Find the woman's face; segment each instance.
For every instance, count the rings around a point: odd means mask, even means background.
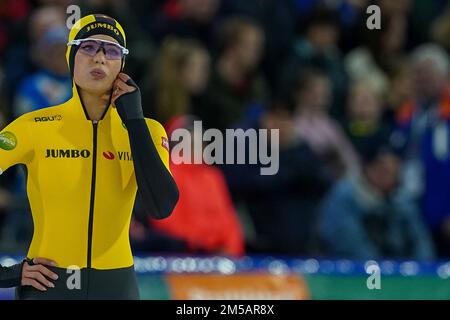
[[[259,64],[263,54],[265,40],[265,36],[262,30],[254,27],[244,28],[235,46],[235,51],[241,68],[246,72],[250,72],[254,70]]]
[[[121,69],[122,60],[107,60],[103,50],[99,50],[94,57],[85,54],[80,50],[78,50],[75,56],[74,71],[74,80],[78,87],[87,92],[101,95],[111,91],[113,84]],[[114,38],[106,35],[96,35],[89,38],[111,41],[118,43]]]
[[[321,114],[327,110],[332,99],[331,94],[331,85],[327,77],[320,75],[314,75],[309,81],[305,88],[300,91],[297,97],[297,102],[301,104],[302,108],[310,113],[317,113]]]
[[[207,84],[209,76],[210,68],[210,59],[207,53],[202,51],[198,51],[193,54],[187,61],[182,71],[182,77],[189,93],[194,94],[199,94],[203,92]]]
[[[388,195],[395,191],[398,185],[399,181],[399,175],[401,168],[401,161],[396,155],[392,154],[383,154],[385,155],[380,155],[378,159],[373,163],[366,166],[365,170],[366,176],[373,186],[374,186],[385,195]]]
[[[406,18],[399,16],[392,20],[389,31],[384,34],[382,41],[382,45],[384,49],[384,54],[390,55],[399,53],[403,49],[406,39],[407,23]]]
[[[352,120],[363,121],[378,121],[381,115],[382,107],[381,102],[376,93],[370,86],[360,85],[356,85],[352,90],[349,99],[349,114]]]

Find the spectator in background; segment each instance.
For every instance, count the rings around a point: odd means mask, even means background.
[[[217,61],[214,67],[207,91],[193,112],[204,121],[205,127],[223,130],[235,124],[243,119],[249,107],[264,103],[269,95],[265,79],[260,73],[258,69],[263,52],[264,42],[264,34],[260,26],[251,20],[240,17],[236,17],[225,20],[221,32],[221,50]]]
[[[295,124],[293,120],[293,106],[288,102],[274,103],[269,110],[261,109],[257,116],[249,117],[237,126],[245,130],[250,129],[279,130],[279,171],[273,175],[260,175],[261,164],[228,164],[221,167],[225,174],[242,221],[246,221],[244,225],[248,251],[252,253],[292,255],[317,255],[319,250],[317,234],[317,205],[325,192],[330,182],[323,171],[322,163],[303,140],[295,134]],[[246,153],[253,152],[259,154],[262,143],[258,138],[256,150],[247,145]]]
[[[182,161],[172,156],[171,170],[180,192],[180,198],[171,216],[163,221],[150,220],[148,221],[159,234],[165,234],[175,240],[184,242],[187,253],[202,253],[226,255],[238,257],[244,254],[244,240],[239,220],[234,207],[222,172],[215,167],[205,164],[193,164],[194,155],[192,153],[191,164],[187,163],[174,164]],[[191,144],[202,143],[201,140],[194,143],[194,139],[202,139],[193,133],[194,120],[200,120],[190,116],[183,116],[173,119],[167,127],[169,137],[177,128],[183,128],[190,131],[192,139]],[[164,246],[158,250],[164,250]]]
[[[3,67],[0,61],[0,128],[3,128],[6,124],[8,119],[7,118],[8,115],[5,113],[9,110],[6,107],[7,101],[6,103],[5,90],[5,82],[3,68]]]
[[[403,102],[398,108],[396,115],[396,122],[397,128],[394,139],[395,146],[401,149],[406,160],[405,169],[405,184],[415,197],[419,198],[423,191],[423,167],[421,157],[421,149],[422,141],[426,131],[434,126],[436,119],[445,118],[446,110],[445,94],[448,84],[449,61],[448,56],[442,48],[434,44],[424,44],[414,50],[410,56],[410,61],[412,72],[412,89],[413,93],[411,97]]]
[[[400,7],[403,2],[410,6],[410,10],[409,14],[410,20],[410,31],[413,36],[409,40],[410,44],[409,47],[413,48],[423,43],[430,41],[430,32],[433,25],[433,21],[441,14],[445,11],[449,4],[448,0],[421,1],[417,0],[404,0],[399,2]],[[383,0],[383,2],[391,4],[398,2],[396,1]]]
[[[296,19],[297,23],[302,27],[306,24],[306,22],[313,12],[319,7],[325,7],[336,12],[336,17],[338,15],[341,32],[341,36],[340,47],[343,51],[347,52],[349,48],[355,47],[359,40],[355,35],[359,32],[362,22],[365,22],[367,17],[366,10],[369,5],[374,1],[370,0],[350,0],[334,1],[312,0],[291,0],[295,9],[297,18]]]
[[[284,61],[289,54],[295,32],[296,21],[302,20],[297,17],[294,2],[290,0],[286,1],[236,0],[228,0],[222,1],[221,12],[222,16],[227,16],[236,15],[250,17],[258,21],[265,33],[265,45],[264,58],[261,66],[271,88],[275,87],[278,81],[279,67],[280,63]]]
[[[403,51],[406,41],[407,19],[405,15],[399,14],[390,16],[383,14],[381,20],[382,27],[379,29],[370,30],[366,28],[361,28],[364,30],[363,37],[364,44],[354,49],[347,54],[345,58],[345,67],[350,81],[355,82],[362,81],[371,82],[375,89],[381,93],[384,98],[387,94],[390,86],[389,77],[393,67],[395,65],[404,58]]]
[[[0,182],[0,241],[2,238],[2,234],[5,216],[6,209],[10,206],[11,202],[11,195],[9,191],[5,187],[6,184],[4,179],[1,179]],[[4,113],[5,107],[5,103],[3,91],[4,86],[3,85],[3,70],[0,64],[0,131],[4,128],[7,123],[6,121],[6,117]]]
[[[326,167],[331,180],[335,180],[352,171],[357,170],[358,166],[358,157],[352,146],[341,127],[335,120],[330,117],[328,110],[332,102],[330,79],[321,71],[310,68],[300,73],[292,93],[292,98],[295,104],[295,129],[296,133],[313,151],[317,157],[321,159]]]
[[[25,241],[28,241],[31,236],[30,226],[32,226],[31,217],[28,215],[29,211],[28,203],[25,193],[22,198],[20,192],[18,197],[11,188],[12,185],[16,179],[16,174],[9,172],[1,175],[0,182],[0,251],[6,251],[23,250],[25,247]],[[6,108],[6,102],[4,93],[2,69],[0,65],[0,130],[4,128],[8,122],[9,117],[5,114]]]
[[[312,12],[304,32],[304,36],[300,36],[294,41],[291,55],[281,69],[281,75],[278,84],[280,88],[277,91],[290,86],[295,79],[295,76],[305,68],[311,67],[322,70],[326,74],[330,81],[333,99],[333,103],[331,111],[332,115],[336,117],[342,117],[345,98],[346,93],[347,79],[341,53],[338,46],[339,34],[339,22],[334,11],[321,7],[319,7]]]
[[[382,121],[383,111],[383,101],[380,95],[370,83],[359,82],[351,85],[348,101],[347,110],[347,119],[344,126],[345,131],[357,152],[361,152],[366,146],[371,144],[380,139],[388,140],[391,132],[391,128],[389,124]]]
[[[55,6],[59,7],[64,10],[69,6],[73,4],[74,1],[72,0],[37,0],[38,5],[41,6]],[[94,3],[95,0],[93,0]]]
[[[413,71],[414,99],[405,102],[399,109],[397,115],[397,129],[394,142],[402,149],[406,162],[406,166],[404,174],[404,183],[406,190],[420,200],[426,220],[433,232],[439,256],[450,256],[450,195],[447,184],[450,179],[450,97],[449,77],[450,65],[447,53],[440,47],[434,44],[424,44],[414,50],[411,56],[411,60]]]
[[[9,120],[12,113],[12,103],[10,103],[13,99],[17,85],[32,69],[32,65],[28,56],[30,44],[29,43],[28,30],[29,18],[33,12],[32,3],[28,0],[9,0],[7,1],[0,1],[0,38],[3,38],[4,46],[0,53],[0,60],[3,64],[5,76],[5,97],[8,102],[5,113]],[[5,28],[3,32],[1,28]]]
[[[209,77],[210,67],[210,57],[208,52],[201,43],[193,39],[182,39],[171,37],[167,37],[163,43],[157,58],[151,66],[155,73],[149,72],[145,82],[144,89],[146,103],[143,112],[164,124],[172,118],[192,113],[193,108],[194,98],[204,92]]]
[[[45,5],[33,10],[30,19],[28,27],[28,33],[29,39],[33,42],[30,44],[35,44],[38,39],[42,38],[47,31],[53,27],[66,26],[66,18],[65,7],[55,4],[53,5]]]
[[[21,21],[26,17],[30,10],[30,5],[28,0],[5,0],[0,2],[0,59],[3,55],[3,53],[9,41],[8,40],[9,37],[8,30],[13,25]]]
[[[63,24],[58,24],[57,22],[47,23],[45,12],[49,12],[50,8],[45,8],[38,12],[32,19],[30,34],[33,40],[33,44],[30,50],[30,55],[38,70],[25,78],[17,89],[14,104],[13,116],[17,117],[25,113],[67,101],[72,96],[72,83],[65,59],[65,55],[68,32],[67,27]]]
[[[345,258],[362,260],[369,259],[396,258],[401,259],[431,259],[435,256],[432,241],[418,208],[411,199],[397,192],[399,175],[401,165],[400,158],[382,141],[367,146],[362,153],[362,170],[360,174],[344,179],[337,184],[323,201],[320,228],[327,255],[336,258]]]
[[[414,1],[412,0],[399,0],[394,2],[389,0],[378,0],[378,4],[380,7],[382,12],[388,15],[401,15],[403,16],[409,14],[412,9],[413,9],[412,6]]]
[[[434,22],[431,31],[433,40],[438,43],[445,48],[448,54],[450,54],[450,4],[448,4],[446,9]]]
[[[209,48],[213,48],[215,42],[214,35],[216,27],[215,25],[219,19],[219,11],[221,4],[221,0],[166,0],[162,6],[161,10],[153,17],[147,18],[146,24],[149,31],[155,38],[158,43],[161,43],[166,36],[171,35],[179,37],[196,38]]]
[[[3,240],[4,227],[5,215],[5,210],[9,208],[11,203],[11,195],[9,191],[5,188],[2,186],[0,186],[0,240]],[[4,245],[3,247],[4,241],[2,241],[2,245],[1,247],[3,251]]]
[[[411,67],[406,58],[405,61],[401,62],[397,64],[393,67],[392,72],[390,78],[390,89],[386,98],[386,108],[384,108],[384,119],[390,126],[395,126],[395,120],[396,114],[398,110],[405,102],[413,99],[413,87],[412,74]]]

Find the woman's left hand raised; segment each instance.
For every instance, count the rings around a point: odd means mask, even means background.
[[[120,117],[125,124],[128,120],[139,119],[144,119],[144,117],[141,102],[141,94],[138,86],[129,76],[124,73],[119,73],[117,78],[113,84],[113,90],[111,102],[116,107]]]

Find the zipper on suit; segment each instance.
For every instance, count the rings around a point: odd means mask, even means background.
[[[91,188],[90,209],[89,213],[88,234],[87,260],[87,268],[91,268],[92,260],[92,240],[93,230],[94,208],[95,191],[96,183],[96,172],[97,150],[97,141],[98,121],[94,120],[92,121],[93,129],[93,147],[92,173]]]

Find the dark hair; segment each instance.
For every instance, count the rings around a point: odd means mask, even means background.
[[[258,22],[252,18],[240,16],[234,16],[223,21],[219,29],[218,34],[218,42],[217,46],[220,53],[238,42],[245,31],[252,28],[257,29],[262,31],[262,28]]]
[[[381,156],[386,155],[393,155],[398,156],[397,152],[389,142],[386,136],[380,135],[381,136],[376,136],[371,139],[365,144],[358,149],[361,161],[364,166],[372,164],[378,160]]]
[[[279,98],[273,98],[269,105],[268,111],[271,112],[275,113],[280,112],[286,112],[291,116],[293,116],[295,111],[295,104],[290,100],[292,99],[286,99],[281,97]]]
[[[381,21],[382,29],[375,29],[371,30],[366,28],[362,28],[362,37],[363,42],[371,52],[376,61],[380,66],[384,66],[383,55],[383,51],[384,41],[386,34],[390,33],[395,17],[385,14],[387,15],[381,15]]]
[[[296,27],[297,33],[301,34],[305,34],[309,30],[314,27],[319,26],[327,26],[335,28],[340,30],[339,12],[323,5],[316,6],[308,15],[298,18],[298,23]]]
[[[292,114],[295,110],[297,102],[297,95],[300,90],[305,90],[312,79],[319,77],[324,77],[329,78],[326,72],[320,68],[309,66],[305,68],[298,68],[294,69],[292,73],[283,86],[281,86],[275,91],[273,99],[271,102],[271,109],[278,108],[283,108],[287,110]]]
[[[306,29],[308,29],[314,26],[321,25],[331,26],[337,28],[339,27],[339,23],[338,12],[328,7],[322,6],[317,6],[312,12],[309,19],[307,20]]]
[[[328,76],[325,71],[324,71],[320,68],[312,67],[308,67],[304,69],[299,71],[297,76],[294,82],[293,93],[294,93],[300,90],[305,90],[313,79],[320,77],[323,77],[328,78]]]

